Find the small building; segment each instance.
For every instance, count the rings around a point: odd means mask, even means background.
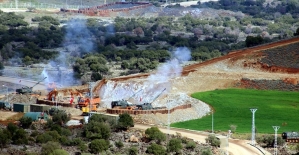
[[[32,119],[33,121],[37,121],[41,119],[46,120],[50,119],[49,118],[49,117],[46,113],[42,112],[29,112],[25,113],[24,117],[28,117]]]
[[[14,103],[13,106],[13,111],[16,112],[22,112],[23,113],[30,112],[30,104],[16,103]]]
[[[48,105],[33,104],[30,104],[30,112],[45,112],[50,110],[48,109],[52,108]]]

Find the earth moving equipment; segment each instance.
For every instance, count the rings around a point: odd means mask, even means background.
[[[97,111],[97,109],[100,103],[100,99],[99,97],[95,97],[90,100],[90,98],[88,97],[83,98],[81,94],[81,98],[80,96],[78,100],[77,108],[79,108],[83,110],[83,107],[87,107],[89,108],[90,104],[92,108],[91,112],[92,111]],[[85,109],[87,108],[84,108]]]
[[[12,109],[12,105],[8,102],[0,101],[0,109],[2,109],[11,111]]]
[[[16,93],[19,94],[39,94],[39,95],[42,93],[35,92],[33,91],[33,87],[34,87],[39,84],[39,83],[47,78],[48,77],[44,77],[43,79],[39,81],[34,85],[31,87],[26,86],[18,89],[16,89]]]
[[[164,108],[166,107],[153,108],[152,103],[167,89],[165,88],[160,92],[162,93],[160,93],[149,103],[145,103],[137,105],[136,106],[138,110],[146,110],[159,109]]]
[[[131,96],[126,100],[122,99],[124,100],[114,101],[113,102],[112,100],[111,105],[112,110],[113,108],[124,109],[134,110],[136,107],[137,106],[128,101],[129,99],[133,97],[138,93],[141,91],[142,91],[142,89],[138,91]]]

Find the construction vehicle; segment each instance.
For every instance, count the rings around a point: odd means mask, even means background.
[[[128,109],[132,110],[136,108],[136,105],[135,105],[128,101],[129,99],[133,97],[142,90],[142,89],[138,91],[131,96],[126,100],[122,99],[123,100],[113,101],[111,103],[111,108],[124,109]]]
[[[158,109],[162,109],[166,107],[164,107],[154,108],[152,105],[153,102],[167,89],[165,88],[160,92],[162,93],[160,93],[149,103],[145,103],[137,105],[136,106],[137,109],[140,110],[147,110]]]
[[[82,98],[84,97],[79,97],[78,101],[77,108],[79,108],[83,110],[83,106],[84,107],[88,107],[88,109],[91,105],[92,109],[91,111],[97,111],[98,106],[99,108],[100,103],[100,99],[99,97],[95,97],[90,100],[90,98],[88,97]],[[85,109],[87,108],[84,108]]]
[[[26,86],[18,89],[16,89],[16,93],[19,94],[40,94],[38,95],[42,94],[39,92],[35,92],[33,91],[33,87],[34,87],[40,83],[42,81],[48,77],[44,77],[43,79],[39,81],[34,85],[31,87]]]

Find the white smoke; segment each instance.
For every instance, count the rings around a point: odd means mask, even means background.
[[[132,103],[138,104],[147,103],[145,102],[152,103],[159,95],[171,90],[171,84],[170,80],[177,77],[181,76],[183,68],[181,65],[182,62],[190,60],[191,56],[191,53],[189,49],[184,47],[180,47],[171,52],[171,59],[158,67],[156,72],[148,77],[143,83],[139,82],[128,82],[128,81],[124,83],[120,82],[109,81],[106,85],[103,86],[100,92],[100,96],[103,100],[106,107],[110,106],[111,101],[126,99],[130,99]],[[164,90],[166,87],[166,91]]]
[[[71,57],[74,56],[82,56],[83,54],[91,52],[94,48],[94,44],[91,38],[92,38],[92,34],[91,33],[88,29],[86,25],[86,19],[82,18],[81,19],[77,18],[79,19],[73,19],[68,22],[66,26],[66,34],[64,38],[64,41],[63,45],[66,50],[67,51],[60,51],[58,56],[55,60],[51,60],[49,64],[50,68],[44,69],[42,73],[45,77],[48,77],[46,82],[47,84],[51,83],[55,83],[56,87],[61,87],[74,85],[80,83],[74,77],[72,67],[71,69],[72,64]]]
[[[86,19],[82,18],[83,19],[73,19],[68,22],[66,28],[67,32],[65,38],[64,46],[67,50],[67,51],[72,53],[72,55],[77,55],[79,56],[85,53],[87,53],[91,52],[94,48],[94,44],[92,40],[93,37],[91,32],[88,29],[86,25]]]

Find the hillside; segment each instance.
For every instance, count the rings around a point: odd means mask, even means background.
[[[132,101],[138,104],[140,96],[146,96],[148,100],[157,95],[160,89],[167,87],[167,93],[158,98],[153,104],[156,106],[164,106],[170,103],[170,107],[190,103],[194,106],[192,108],[180,111],[176,111],[171,114],[171,122],[175,122],[180,121],[198,118],[210,113],[210,108],[200,101],[195,100],[188,96],[192,93],[218,89],[222,89],[235,87],[248,88],[261,88],[266,89],[289,90],[298,90],[299,69],[294,62],[298,62],[297,51],[299,38],[292,38],[294,39],[285,40],[260,46],[231,52],[230,54],[201,63],[185,66],[182,71],[182,76],[172,77],[174,78],[164,77],[167,80],[159,78],[152,80],[152,78],[161,74],[159,70],[154,73],[146,74],[140,74],[110,79],[106,84],[102,86],[99,92],[103,99],[103,107],[110,107],[110,100],[116,100],[125,98],[129,98],[131,93],[144,88],[148,90],[136,96]],[[158,124],[163,125],[167,124],[167,117],[160,114],[150,115],[136,116],[139,120],[141,118],[143,122]],[[279,52],[285,51],[283,59]],[[260,80],[265,82],[256,83],[250,82]],[[168,70],[162,74],[172,74]],[[264,88],[266,83],[269,83],[267,88]],[[246,85],[244,79],[249,80]],[[270,63],[267,64],[267,59]]]

